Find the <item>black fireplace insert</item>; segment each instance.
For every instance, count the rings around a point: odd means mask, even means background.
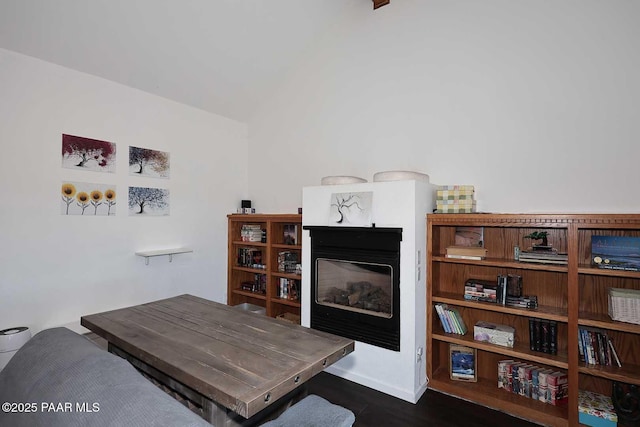
[[[402,228],[304,226],[310,231],[311,243],[311,327],[320,330],[395,351],[400,351],[400,245],[402,238]]]

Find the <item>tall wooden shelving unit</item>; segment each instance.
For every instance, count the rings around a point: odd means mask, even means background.
[[[278,253],[282,251],[289,251],[297,253],[298,259],[302,260],[301,232],[302,216],[298,214],[229,214],[228,219],[228,266],[227,301],[228,305],[235,305],[246,303],[265,307],[267,316],[274,317],[288,313],[300,317],[300,297],[296,300],[279,298],[279,290],[280,278],[296,280],[298,284],[298,292],[300,292],[301,280],[301,274],[278,272]],[[243,248],[255,248],[262,251],[262,256],[264,268],[247,267],[238,265],[238,251]],[[241,240],[241,229],[244,224],[259,225],[266,233],[266,242],[250,242]],[[241,283],[247,281],[253,281],[256,274],[262,274],[266,276],[266,290],[264,294],[242,290]],[[293,245],[284,243],[284,225],[297,225],[297,244]]]
[[[640,272],[599,269],[590,265],[591,235],[607,235],[640,237],[640,215],[632,214],[569,215],[546,214],[428,214],[427,219],[427,254],[428,258],[427,295],[427,373],[430,388],[450,394],[545,425],[578,426],[578,390],[583,389],[611,395],[613,380],[640,386],[640,325],[612,321],[608,315],[608,288],[640,289]],[[510,393],[497,387],[497,361],[511,359],[567,372],[569,381],[569,405],[558,407]],[[463,298],[465,281],[469,278],[495,280],[498,274],[517,274],[523,277],[523,294],[538,295],[539,308],[535,310],[519,309],[488,303],[468,301]],[[593,366],[580,362],[578,348],[578,328],[585,326],[605,329],[613,340],[623,367]],[[550,265],[514,261],[514,247],[527,248],[533,242],[523,237],[535,231],[548,231],[550,243],[560,251],[568,253],[568,265]],[[484,243],[489,255],[485,260],[465,260],[445,258],[445,248],[454,244],[455,229],[459,226],[484,226]],[[467,383],[449,380],[449,344],[460,344],[477,349],[477,383]],[[529,317],[558,321],[558,355],[552,355],[529,350]],[[514,349],[473,341],[473,325],[480,320],[513,326],[516,330]],[[434,303],[445,303],[458,309],[469,329],[465,336],[444,333],[434,308]]]

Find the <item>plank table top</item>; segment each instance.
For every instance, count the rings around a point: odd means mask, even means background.
[[[197,392],[206,398],[246,418],[251,417],[296,388],[330,365],[354,350],[354,341],[349,339],[230,307],[226,305],[189,295],[182,295],[136,306],[81,317],[81,325],[107,340],[111,344]]]

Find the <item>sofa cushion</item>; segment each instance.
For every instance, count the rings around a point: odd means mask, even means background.
[[[356,421],[353,412],[341,406],[333,404],[329,402],[321,397],[312,394],[306,397],[289,408],[281,415],[277,418],[262,425],[262,427],[350,427]]]
[[[128,362],[101,349],[88,339],[65,328],[53,328],[38,333],[19,350],[0,373],[0,402],[34,404],[35,412],[28,413],[0,412],[0,425],[25,426],[211,426],[202,419],[148,381]]]

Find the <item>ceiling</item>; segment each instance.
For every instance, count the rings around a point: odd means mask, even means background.
[[[239,121],[247,121],[256,107],[288,70],[300,60],[305,51],[351,8],[357,7],[364,12],[373,13],[369,0],[54,0],[0,0],[0,47],[113,81]]]

